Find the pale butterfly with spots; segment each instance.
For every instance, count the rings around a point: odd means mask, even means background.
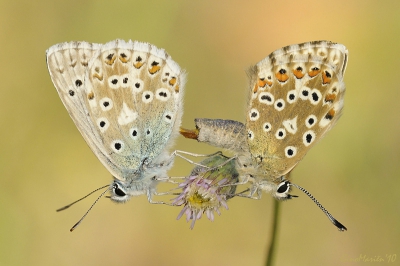
[[[47,63],[51,78],[61,99],[78,129],[93,152],[115,178],[108,189],[111,193],[111,199],[116,202],[125,202],[132,196],[146,194],[150,203],[158,180],[167,178],[167,172],[172,166],[174,157],[168,151],[178,133],[182,115],[183,93],[186,78],[185,73],[164,50],[145,42],[116,40],[105,44],[99,44],[84,42],[73,42],[56,44],[47,50]]]
[[[245,125],[237,121],[214,119],[195,119],[196,131],[181,129],[181,134],[187,137],[236,152],[237,165],[243,183],[252,183],[248,197],[261,198],[261,191],[270,192],[276,198],[282,200],[293,198],[289,193],[292,185],[304,192],[319,206],[338,229],[342,231],[346,230],[308,191],[297,185],[291,183],[288,177],[290,172],[314,145],[335,125],[342,113],[344,100],[345,86],[343,79],[348,59],[348,52],[345,46],[327,41],[315,41],[285,47],[275,51],[249,70],[250,83],[248,98],[246,121]]]

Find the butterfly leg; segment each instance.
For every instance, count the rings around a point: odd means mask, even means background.
[[[210,157],[218,155],[222,155],[222,154],[221,150],[211,154],[200,154],[192,153],[184,151],[179,150],[175,150],[171,155],[172,158],[177,157],[181,158],[192,164],[208,169],[212,169],[211,168],[195,162],[184,156],[185,155],[188,155],[194,157]],[[183,153],[184,155],[182,155]]]
[[[152,189],[148,189],[150,190],[147,190],[147,196],[149,203],[154,204],[161,204],[171,206],[176,206],[171,203],[167,203],[163,201],[155,201],[151,198],[155,195],[162,195],[158,193]]]
[[[179,184],[182,182],[178,182],[181,181],[187,178],[188,177],[183,176],[181,177],[162,177],[155,179],[157,181],[166,182],[174,184]],[[178,180],[178,181],[174,181],[177,180]]]

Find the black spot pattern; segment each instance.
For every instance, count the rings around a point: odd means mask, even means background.
[[[135,87],[138,88],[140,88],[140,83],[136,82],[138,83],[135,83]]]
[[[314,91],[311,95],[314,102],[317,102],[319,99],[319,97],[317,93],[315,92]]]
[[[106,101],[102,103],[104,104],[102,105],[105,107],[107,107],[111,104],[107,101]]]
[[[332,120],[333,116],[328,113],[325,115],[325,119]]]
[[[147,99],[149,99],[151,97],[150,94],[146,94],[145,97]]]
[[[267,100],[269,102],[273,101],[272,100],[270,96],[268,95],[262,95],[261,98],[263,100]]]
[[[81,80],[77,79],[75,82],[76,87],[80,87],[83,83]]]
[[[137,136],[137,131],[135,130],[132,131],[132,136],[135,137]]]
[[[307,143],[311,143],[313,138],[313,137],[310,133],[306,135],[305,139]]]
[[[325,71],[325,73],[326,77],[331,78],[332,77],[330,73],[327,71]]]
[[[308,120],[308,124],[311,125],[313,125],[315,122],[314,118],[309,118]]]
[[[290,95],[289,93],[289,98],[290,100],[294,100],[295,98],[295,94],[291,93]]]
[[[74,96],[75,94],[76,93],[72,90],[68,90],[70,91],[68,92],[70,96]]]
[[[113,58],[114,54],[109,54],[106,58],[109,60],[111,60]]]
[[[99,124],[102,129],[106,124],[106,122],[104,121],[100,121],[100,123]]]
[[[117,141],[114,145],[115,149],[119,151],[122,147],[122,144],[118,142]]]
[[[126,77],[123,79],[123,83],[126,84],[127,84],[128,80],[128,77]]]
[[[110,82],[115,85],[118,83],[118,79],[114,79]]]
[[[303,90],[302,93],[303,96],[308,96],[309,94],[308,90]]]

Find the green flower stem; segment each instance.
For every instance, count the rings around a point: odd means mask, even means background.
[[[276,242],[278,230],[279,218],[280,205],[280,201],[274,199],[274,207],[273,218],[272,231],[270,240],[270,244],[267,252],[267,256],[265,265],[268,266],[272,266],[274,263],[276,252],[275,254],[276,246]]]

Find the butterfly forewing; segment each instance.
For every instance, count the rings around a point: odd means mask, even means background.
[[[102,45],[98,44],[85,42],[70,42],[68,43],[62,43],[54,45],[46,51],[46,56],[48,68],[52,81],[63,103],[75,124],[88,144],[101,161],[106,160],[105,152],[100,143],[95,140],[100,138],[99,134],[94,138],[90,136],[91,132],[96,133],[94,126],[91,121],[85,102],[86,95],[85,88],[85,76],[88,68],[89,62],[98,51]],[[113,170],[112,174],[117,174]],[[110,167],[106,167],[110,170]]]
[[[48,56],[49,69],[54,83],[65,105],[83,136],[99,159],[116,178],[123,180],[133,173],[138,172],[143,163],[149,164],[163,162],[164,152],[176,133],[181,121],[181,104],[185,74],[164,50],[147,43],[116,40],[103,45],[97,45],[86,43],[83,47],[77,43],[64,44],[65,49],[49,49]],[[70,90],[77,90],[77,93],[70,93]]]
[[[248,142],[253,157],[267,174],[267,178],[273,178],[279,177],[287,173],[304,157],[307,152],[335,123],[341,114],[345,89],[343,77],[347,61],[347,49],[342,45],[324,41],[306,43],[285,47],[274,52],[249,70],[249,75],[251,80],[247,118]]]

